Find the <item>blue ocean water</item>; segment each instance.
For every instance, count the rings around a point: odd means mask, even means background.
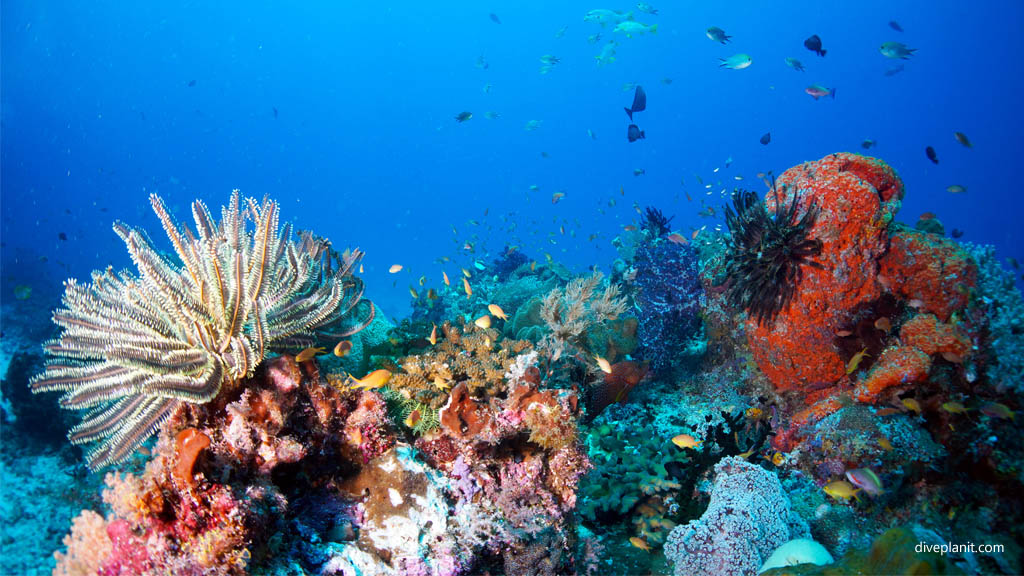
[[[202,199],[217,216],[233,190],[279,201],[282,219],[331,239],[335,247],[365,250],[365,297],[399,328],[374,332],[376,352],[361,351],[360,375],[435,353],[425,345],[432,325],[450,322],[476,336],[473,319],[501,294],[523,306],[593,269],[608,273],[623,254],[612,243],[651,206],[663,211],[681,236],[724,231],[724,207],[737,187],[765,194],[772,175],[839,151],[875,156],[896,169],[907,191],[896,219],[910,226],[933,214],[959,242],[994,246],[997,263],[982,261],[977,300],[949,318],[950,330],[972,345],[971,354],[929,349],[927,379],[861,403],[849,399],[887,350],[904,348],[902,328],[928,315],[919,301],[886,293],[836,334],[841,382],[813,382],[802,398],[767,378],[738,315],[726,322],[714,273],[673,285],[659,275],[697,269],[698,251],[654,233],[639,250],[680,260],[647,262],[650,280],[611,276],[628,294],[632,334],[620,324],[595,337],[608,352],[546,348],[551,325],[539,322],[513,334],[491,309],[502,344],[485,337],[488,352],[527,332],[538,354],[522,362],[518,381],[561,394],[607,388],[614,392],[595,413],[582,392],[565,443],[583,455],[561,461],[573,483],[547,511],[580,545],[536,546],[565,552],[565,565],[611,566],[614,574],[683,572],[689,557],[669,547],[671,527],[713,516],[715,477],[743,476],[793,509],[836,557],[867,548],[887,527],[914,524],[921,541],[997,536],[1010,547],[1005,556],[956,557],[969,574],[1006,573],[1024,563],[1019,529],[1006,527],[1018,517],[1023,447],[1013,415],[1023,409],[1024,304],[997,272],[1001,266],[1023,287],[1018,167],[1024,123],[1019,104],[1024,4],[1005,2],[625,2],[160,3],[4,1],[0,7],[0,370],[5,376],[0,409],[0,521],[0,573],[47,573],[58,563],[51,557],[82,508],[104,511],[93,532],[112,534],[120,511],[101,498],[103,474],[86,470],[81,449],[65,442],[69,413],[56,409],[56,394],[31,396],[25,383],[44,365],[40,343],[57,332],[49,318],[69,277],[87,280],[93,270],[134,268],[112,225],[116,220],[146,229],[159,248],[171,251],[148,200],[155,193],[190,227],[192,200]],[[411,412],[398,418],[381,408],[376,425],[390,421],[390,441],[417,447],[387,452],[396,470],[459,484],[437,508],[464,506],[485,490],[454,469],[491,466],[540,484],[522,462],[539,454],[550,471],[555,450],[521,426],[503,454],[436,465]],[[361,516],[288,476],[277,488],[298,527],[283,544],[253,528],[255,555],[272,548],[310,573],[330,574],[339,543],[355,548],[353,535],[323,519]],[[643,286],[690,297],[683,322],[648,343],[638,323],[660,314]],[[500,536],[465,550],[454,574],[517,565],[493,551]],[[203,497],[227,486],[240,492],[269,478],[229,477],[232,464],[206,460]],[[597,7],[629,12],[649,30],[631,37],[583,17]],[[875,470],[886,490],[854,502],[828,492],[829,481],[870,478]],[[523,278],[497,280],[493,261],[512,250],[541,265]],[[641,85],[647,107],[632,116],[645,138],[629,142],[626,108]],[[122,467],[138,474],[159,448],[152,439]],[[886,58],[878,48],[897,41],[915,50],[906,60]],[[493,390],[479,393],[522,420],[524,410]],[[477,299],[463,298],[460,269],[472,271]],[[453,281],[437,304],[424,304],[429,287],[442,291],[442,271]],[[730,70],[719,62],[740,53],[753,58],[750,67]],[[501,501],[508,518],[522,512],[523,494]],[[646,375],[655,354],[676,373]],[[819,35],[827,55],[819,56],[803,46],[809,36]],[[793,425],[808,405],[827,416]],[[325,376],[342,361],[326,353],[319,357]],[[770,436],[806,431],[787,448]],[[707,38],[713,25],[732,37],[726,45]],[[291,573],[260,555],[263,573]],[[429,380],[446,404],[451,383]],[[814,84],[832,92],[816,100],[806,92]],[[303,549],[309,533],[323,549]],[[767,552],[743,560],[757,568]],[[374,445],[359,430],[355,446]],[[226,420],[210,415],[208,433]]]
[[[594,5],[579,2],[466,4],[392,3],[278,5],[273,3],[163,4],[104,2],[71,4],[7,2],[3,9],[2,179],[3,297],[22,283],[44,293],[66,276],[85,277],[93,268],[130,263],[109,225],[116,219],[150,228],[156,225],[145,197],[156,191],[184,218],[194,197],[219,207],[234,187],[252,196],[270,195],[283,202],[282,217],[328,237],[338,246],[357,245],[366,251],[367,292],[392,316],[408,309],[408,286],[422,275],[437,282],[436,259],[448,255],[462,265],[515,244],[537,260],[546,253],[580,270],[596,264],[606,270],[614,256],[610,240],[637,216],[633,206],[658,205],[684,231],[722,221],[697,216],[703,204],[721,208],[721,190],[742,186],[764,191],[757,172],[775,171],[837,151],[858,151],[866,138],[878,144],[868,152],[895,166],[908,188],[900,218],[910,223],[929,211],[974,242],[995,244],[1004,256],[1023,258],[1015,175],[1023,123],[1017,102],[1022,80],[1013,59],[1021,50],[1021,7],[1012,3],[849,3],[795,2],[661,3],[655,16],[636,11],[637,20],[658,26],[657,33],[629,38],[582,18]],[[645,87],[649,106],[636,120],[648,137],[632,144],[625,139],[632,82]],[[897,40],[917,50],[909,60],[889,60],[879,53],[880,43]],[[717,59],[748,52],[754,63],[743,71],[719,68]],[[803,91],[814,82],[836,90],[836,97],[815,101]],[[733,37],[728,46],[710,41],[703,31],[714,24]],[[828,55],[819,57],[801,45],[810,34],[819,34]],[[615,61],[601,66],[595,58],[608,40],[616,40]],[[560,61],[544,75],[540,58],[548,53]],[[807,71],[789,69],[785,57],[799,58]],[[971,150],[953,139],[956,131],[969,135]],[[386,271],[395,262],[406,268],[397,279]],[[931,145],[940,162],[932,165],[923,150]],[[474,113],[464,124],[452,119],[463,110]],[[967,186],[964,195],[945,192],[953,184]],[[531,119],[542,122],[533,132],[523,128]],[[567,195],[555,205],[549,200],[559,190]],[[757,141],[770,131],[770,145]]]

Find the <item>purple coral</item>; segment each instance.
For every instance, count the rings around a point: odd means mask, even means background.
[[[739,457],[722,459],[715,467],[716,476],[708,508],[700,518],[675,528],[669,535],[664,548],[667,557],[674,565],[674,575],[679,576],[694,574],[715,574],[721,576],[752,576],[775,549],[791,539],[808,536],[808,525],[791,510],[789,500],[776,475]]]
[[[676,354],[694,338],[700,327],[699,312],[703,291],[698,272],[698,260],[695,250],[689,245],[681,245],[662,238],[646,239],[638,245],[634,262],[636,273],[636,288],[635,301],[639,307],[638,318],[639,356],[650,363],[654,372],[662,372],[673,365]]]

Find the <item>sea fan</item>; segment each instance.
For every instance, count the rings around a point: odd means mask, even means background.
[[[732,305],[742,307],[760,324],[770,323],[791,302],[802,279],[802,267],[806,265],[821,269],[821,265],[811,259],[822,251],[822,241],[808,237],[818,215],[818,208],[812,202],[798,219],[798,194],[794,193],[788,205],[778,199],[778,194],[773,183],[773,191],[776,195],[776,207],[774,216],[770,215],[756,193],[737,189],[732,198],[735,210],[726,206],[726,221],[730,231],[726,256],[725,271],[730,283],[727,290],[727,298]]]
[[[70,430],[69,437],[74,444],[97,443],[88,453],[88,465],[94,469],[124,461],[183,403],[203,404],[215,398],[225,386],[233,386],[252,373],[270,349],[293,348],[311,343],[319,331],[337,327],[336,337],[352,334],[373,320],[373,305],[369,306],[369,318],[353,326],[344,326],[361,297],[364,284],[352,275],[353,266],[363,255],[357,250],[339,256],[326,241],[304,232],[294,241],[289,224],[278,230],[278,204],[265,198],[261,204],[248,197],[242,204],[236,189],[218,224],[202,201],[195,201],[192,206],[197,232],[177,226],[158,195],[149,197],[181,263],[157,251],[144,231],[117,222],[113,229],[125,242],[140,275],[115,271],[94,272],[89,286],[68,279],[61,307],[54,312],[53,321],[64,330],[60,337],[45,344],[49,357],[45,371],[30,382],[34,392],[63,391],[62,408],[88,410],[82,422]],[[254,223],[254,231],[246,230],[247,221]]]

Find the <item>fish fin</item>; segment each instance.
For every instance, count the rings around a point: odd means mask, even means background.
[[[632,111],[630,108],[624,107],[625,112],[626,112],[629,117],[630,120],[632,120]]]
[[[645,131],[640,131],[639,138],[641,139],[645,139]]]
[[[820,52],[820,56],[824,57],[826,55],[827,51],[827,50],[822,49]]]

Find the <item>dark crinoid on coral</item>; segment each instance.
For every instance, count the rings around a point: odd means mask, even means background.
[[[648,231],[653,237],[658,237],[670,233],[670,222],[675,217],[667,217],[659,209],[652,207],[647,207],[641,216],[640,225],[640,229]]]
[[[738,190],[733,193],[733,207],[726,206],[726,222],[730,231],[727,247],[725,271],[729,281],[727,296],[731,305],[743,307],[759,324],[770,323],[791,301],[802,278],[804,265],[821,268],[812,258],[822,251],[822,241],[808,237],[818,215],[818,207],[811,202],[799,218],[798,195],[795,191],[789,204],[781,200],[777,190],[773,184],[776,208],[774,215],[770,214],[757,194],[750,191]]]
[[[91,285],[68,280],[61,307],[53,313],[53,321],[64,331],[44,347],[50,357],[44,372],[32,380],[33,392],[62,391],[61,407],[87,411],[83,421],[72,429],[68,437],[76,444],[95,443],[87,458],[92,469],[123,461],[184,403],[203,404],[215,399],[224,387],[230,387],[251,376],[269,351],[308,346],[319,336],[335,338],[355,333],[373,319],[368,319],[348,328],[364,287],[351,271],[363,255],[358,249],[339,256],[326,241],[303,231],[294,239],[290,223],[278,229],[278,203],[268,200],[241,199],[236,190],[217,223],[203,202],[193,203],[196,232],[177,225],[158,196],[151,195],[151,203],[173,245],[178,261],[155,249],[145,231],[117,223],[113,229],[125,242],[139,272],[93,272]]]

